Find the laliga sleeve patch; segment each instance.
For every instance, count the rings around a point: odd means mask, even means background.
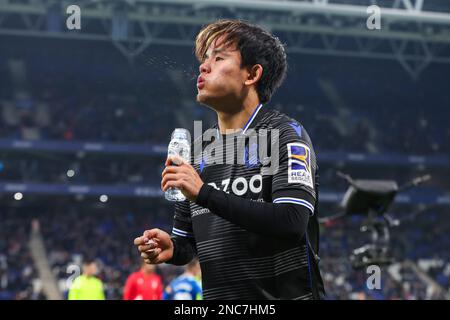
[[[287,144],[288,152],[288,183],[293,183],[300,184],[308,186],[314,190],[313,184],[311,164],[311,155],[310,148],[305,144],[299,142],[297,143],[291,143]]]

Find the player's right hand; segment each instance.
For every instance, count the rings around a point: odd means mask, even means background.
[[[155,228],[156,229],[146,230],[141,237],[137,237],[134,241],[134,245],[138,247],[139,252],[141,253],[141,257],[145,263],[150,264],[159,264],[167,261],[171,259],[173,255],[173,244],[169,234],[159,229]]]

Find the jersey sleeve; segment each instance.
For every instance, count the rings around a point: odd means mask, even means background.
[[[184,238],[193,239],[194,237],[190,212],[190,203],[188,199],[184,201],[175,203],[175,210],[173,226],[172,231],[172,237],[180,237]]]
[[[171,233],[171,237],[174,247],[173,257],[166,263],[176,265],[184,265],[191,261],[193,257],[197,254],[196,250],[196,246],[191,217],[190,200],[180,201],[175,203],[175,210],[173,223],[173,227]],[[197,152],[191,152],[191,164],[194,164],[194,156]],[[191,150],[194,150],[196,143],[191,143]]]
[[[174,217],[173,226],[171,234],[172,237],[190,239],[194,238],[193,228],[192,226],[190,205],[190,201],[186,199],[185,201],[175,202],[175,210]],[[199,146],[194,141],[191,145],[191,149],[192,151],[190,157],[190,163],[194,166],[195,158],[194,154],[197,154],[194,149]]]
[[[166,263],[177,265],[184,265],[191,261],[196,254],[196,246],[190,212],[190,203],[188,199],[182,202],[176,202],[175,207],[175,211],[172,231],[171,233],[171,237],[174,247],[173,257]]]
[[[73,281],[72,285],[69,290],[68,296],[68,300],[79,300],[79,293],[81,278],[78,277]]]
[[[106,298],[104,288],[103,281],[102,283],[99,279],[98,294],[97,300],[105,300]]]
[[[134,295],[135,297],[134,288],[134,283],[135,283],[133,275],[130,275],[127,280],[125,286],[123,294],[123,300],[133,300]]]
[[[200,285],[197,281],[194,281],[194,291],[193,289],[194,293],[194,300],[200,300],[204,299],[202,297],[202,289]]]
[[[317,169],[316,158],[311,141],[307,133],[301,125],[295,121],[291,121],[281,125],[279,129],[279,143],[278,148],[279,152],[278,157],[279,160],[278,169],[274,174],[272,180],[272,199],[273,203],[288,203],[300,205],[305,207],[310,211],[311,215],[314,214],[314,209],[316,198],[316,173]]]

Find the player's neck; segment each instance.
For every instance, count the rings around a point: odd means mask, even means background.
[[[242,129],[245,125],[255,110],[260,104],[259,99],[255,98],[253,99],[247,99],[243,102],[241,107],[236,109],[238,110],[234,112],[218,111],[217,112],[219,129],[221,134],[226,134],[228,130],[235,130]]]
[[[185,271],[184,274],[186,277],[194,277],[194,274],[193,273],[189,271]]]
[[[145,276],[149,276],[153,274],[152,270],[151,272],[143,270],[141,270],[142,272]]]

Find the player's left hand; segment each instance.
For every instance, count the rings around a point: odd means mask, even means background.
[[[186,162],[180,157],[176,156],[172,157],[168,157],[165,164],[165,168],[162,173],[161,189],[165,192],[169,187],[174,187],[180,189],[187,199],[193,202],[195,201],[203,184],[204,184],[200,177],[196,171],[190,164]]]

